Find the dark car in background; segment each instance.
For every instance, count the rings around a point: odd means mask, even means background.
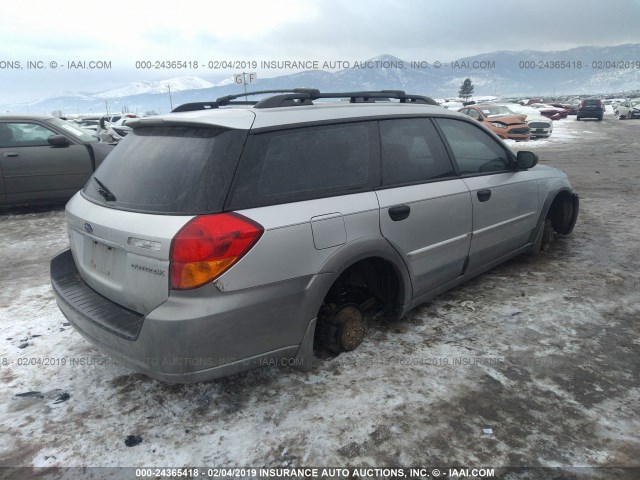
[[[100,142],[87,131],[75,124],[58,118],[32,115],[0,115],[0,205],[13,204],[23,204],[63,200],[68,199],[81,189],[95,170],[114,147]]]
[[[605,110],[604,100],[597,98],[582,99],[578,108],[576,119],[579,120],[583,118],[594,118],[600,121],[602,121]]]

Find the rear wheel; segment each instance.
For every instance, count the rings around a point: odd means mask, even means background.
[[[359,306],[354,304],[348,304],[340,306],[331,304],[324,306],[318,319],[319,320],[316,332],[316,338],[319,345],[335,353],[339,353],[356,349],[362,343],[365,333],[365,322],[363,313]]]
[[[391,264],[381,258],[371,257],[356,262],[344,271],[329,289],[318,312],[314,340],[316,352],[321,356],[328,351],[337,354],[356,349],[363,340],[370,320],[393,320],[399,314],[400,280]]]

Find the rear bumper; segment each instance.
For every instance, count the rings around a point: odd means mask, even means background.
[[[229,375],[266,365],[286,365],[308,370],[312,360],[306,351],[302,356],[300,346],[308,342],[310,328],[326,291],[335,279],[333,275],[316,275],[234,292],[221,293],[212,285],[188,292],[172,292],[167,301],[145,316],[130,311],[102,296],[87,286],[77,272],[70,250],[66,250],[51,260],[51,278],[54,295],[60,309],[72,325],[92,344],[129,367],[159,380],[171,383],[192,383]]]
[[[581,118],[599,118],[603,116],[605,111],[601,110],[581,110],[577,112],[577,116]]]

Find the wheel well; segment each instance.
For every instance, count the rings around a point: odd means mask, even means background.
[[[547,218],[551,220],[554,230],[560,234],[568,234],[572,227],[572,221],[574,214],[574,205],[572,197],[570,193],[566,191],[561,191],[554,199],[547,213]]]
[[[384,259],[379,257],[368,257],[357,262],[347,268],[338,278],[334,283],[327,294],[326,299],[331,299],[336,290],[353,290],[366,291],[383,303],[386,310],[392,310],[398,305],[402,305],[402,300],[401,296],[403,292],[401,287],[399,274],[391,263]]]

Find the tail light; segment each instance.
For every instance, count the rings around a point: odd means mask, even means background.
[[[225,213],[213,215],[197,216],[188,223],[177,233],[172,242],[170,256],[171,264],[170,268],[171,288],[179,290],[196,288],[214,280],[226,271],[249,251],[256,243],[264,232],[264,227],[241,215],[233,213]]]

